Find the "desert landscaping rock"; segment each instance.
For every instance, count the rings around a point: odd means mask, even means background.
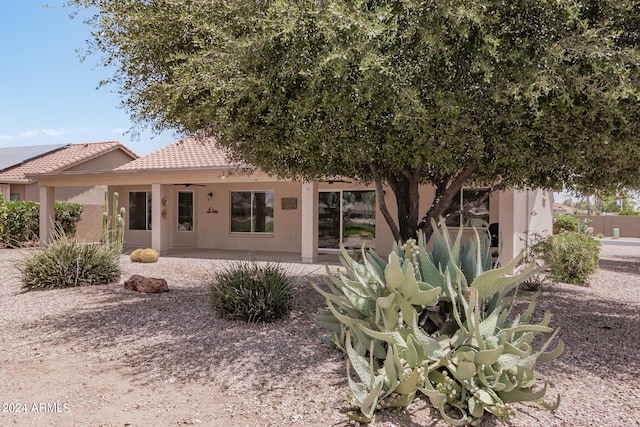
[[[147,277],[142,275],[134,274],[128,279],[124,282],[124,288],[127,289],[142,293],[155,293],[168,292],[169,288],[166,279],[160,278]]]
[[[345,413],[350,410],[342,395],[348,390],[344,356],[318,339],[326,334],[306,316],[325,304],[308,282],[322,280],[326,268],[322,265],[287,264],[298,281],[295,308],[287,318],[268,325],[226,321],[216,314],[209,303],[207,282],[215,271],[225,267],[229,261],[164,257],[154,264],[132,263],[123,255],[123,281],[115,284],[22,293],[15,261],[25,256],[24,250],[0,250],[0,394],[4,411],[0,413],[0,426],[174,426],[179,425],[236,426],[348,426]],[[546,309],[553,312],[551,325],[561,328],[559,335],[565,342],[565,351],[556,361],[539,364],[540,382],[548,381],[547,397],[550,401],[561,395],[561,407],[553,413],[532,406],[518,405],[518,414],[507,423],[489,417],[481,423],[483,427],[597,426],[601,427],[640,426],[640,273],[640,247],[603,246],[601,266],[591,280],[591,287],[556,284],[542,290],[535,313],[540,319]],[[407,410],[379,411],[370,426],[446,426],[422,396]],[[135,294],[123,287],[124,278],[134,275],[165,277],[172,292],[153,294]]]

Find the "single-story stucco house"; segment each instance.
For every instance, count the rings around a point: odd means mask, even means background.
[[[105,171],[114,169],[140,157],[116,140],[101,142],[0,148],[0,193],[5,201],[15,200],[39,202],[41,197],[40,184],[33,174],[51,174],[67,172]],[[78,228],[78,235],[85,240],[99,235],[102,226],[101,215],[104,203],[105,184],[87,184],[79,180],[70,186],[59,186],[53,190],[53,200],[84,204],[84,210]]]
[[[186,138],[159,150],[108,170],[104,168],[59,171],[33,174],[40,187],[41,215],[41,241],[46,242],[51,232],[50,221],[55,192],[65,187],[106,185],[110,193],[118,192],[120,204],[127,209],[125,224],[125,245],[129,247],[152,247],[162,254],[177,248],[209,249],[240,252],[270,251],[298,255],[302,262],[316,262],[319,253],[336,251],[341,243],[353,249],[365,244],[383,255],[392,249],[393,237],[378,208],[374,187],[344,180],[313,182],[298,182],[278,179],[257,170],[249,174],[238,173],[236,168],[214,142]],[[497,222],[503,239],[502,261],[513,258],[524,246],[530,235],[552,233],[553,194],[543,190],[528,191],[507,190],[493,195],[481,206],[465,212],[451,221],[453,225],[461,225],[470,231],[473,226],[482,228]],[[465,205],[479,197],[484,189],[464,189],[456,203]],[[432,187],[422,186],[421,191],[421,210],[426,210],[434,195]],[[394,216],[395,202],[392,191],[385,191],[386,203]]]

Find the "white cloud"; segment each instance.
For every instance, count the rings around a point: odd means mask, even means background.
[[[8,134],[0,135],[0,141],[12,141],[32,138],[41,136],[52,137],[58,137],[66,135],[72,132],[68,130],[52,129],[37,129],[33,130],[30,130],[19,132],[15,134]]]

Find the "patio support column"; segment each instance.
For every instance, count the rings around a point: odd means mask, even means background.
[[[43,186],[40,189],[40,201],[39,224],[40,227],[39,236],[41,246],[47,246],[52,241],[54,228],[55,210],[55,187]]]
[[[527,236],[529,221],[529,204],[527,192],[510,189],[500,194],[499,217],[499,230],[503,245],[500,257],[503,265],[511,261],[525,246]]]
[[[168,247],[168,221],[163,215],[163,210],[167,210],[168,206],[163,206],[163,200],[166,200],[167,196],[167,185],[165,185],[154,183],[152,186],[152,232],[151,247],[161,255],[166,254]]]
[[[301,211],[302,220],[301,235],[301,255],[303,263],[314,263],[318,261],[318,182],[312,182],[310,183],[306,182],[302,184]]]

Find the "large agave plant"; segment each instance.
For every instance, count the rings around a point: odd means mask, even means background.
[[[536,297],[522,298],[517,295],[517,286],[536,272],[534,263],[518,274],[512,274],[521,256],[502,268],[492,269],[488,237],[478,235],[463,245],[461,229],[453,242],[442,220],[438,226],[434,221],[433,250],[429,252],[423,237],[395,245],[386,262],[372,251],[363,252],[363,263],[356,262],[343,248],[341,258],[345,271],[334,274],[327,271],[329,291],[313,286],[326,298],[327,308],[318,311],[313,318],[318,324],[331,330],[331,341],[348,355],[347,369],[351,403],[360,409],[361,414],[350,414],[357,421],[369,421],[377,408],[409,406],[418,391],[424,394],[450,425],[478,424],[486,412],[504,418],[516,411],[511,403],[522,401],[533,402],[551,409],[555,407],[545,403],[546,383],[538,390],[534,364],[557,357],[564,350],[561,340],[553,351],[546,351],[558,333],[548,325],[551,316],[548,311],[540,323],[530,324]],[[550,336],[536,351],[532,346],[533,339],[540,333]],[[514,313],[513,306],[516,301],[528,301],[528,309],[518,314]]]

